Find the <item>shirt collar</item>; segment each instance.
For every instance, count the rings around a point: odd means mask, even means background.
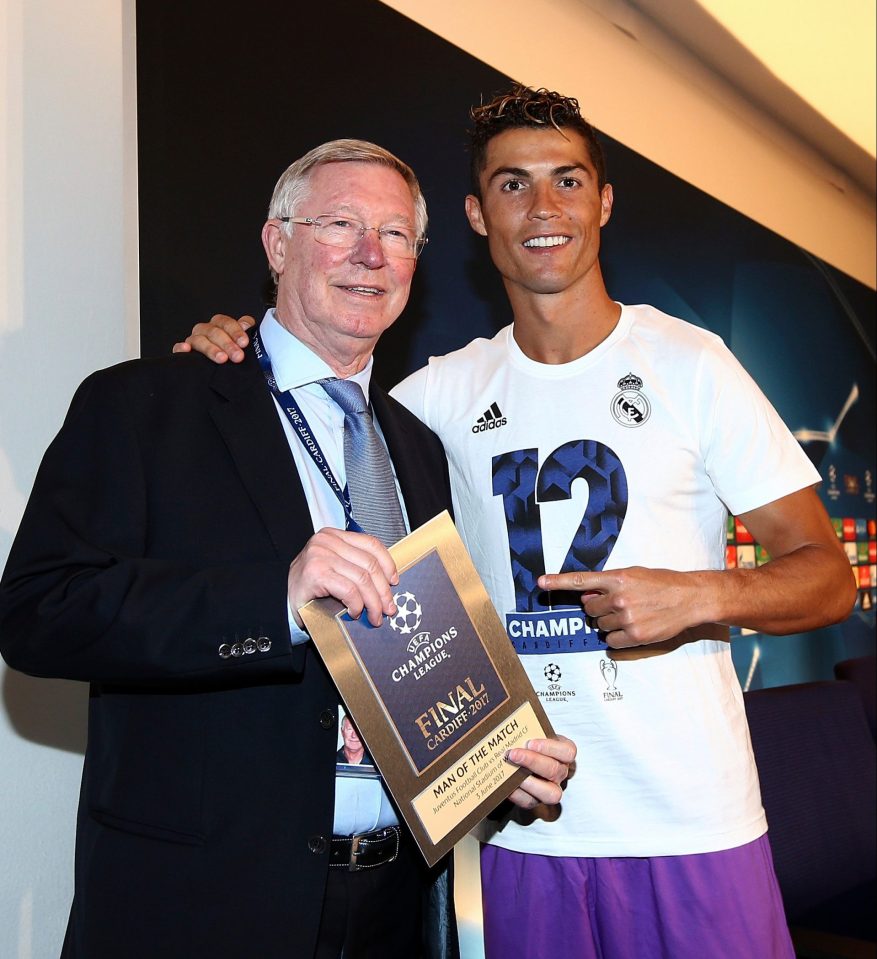
[[[273,308],[266,311],[259,328],[261,339],[270,361],[278,389],[282,392],[315,384],[318,380],[337,377],[330,366],[280,324]],[[367,402],[369,402],[369,388],[374,358],[370,357],[362,371],[348,378],[359,384],[363,390]]]

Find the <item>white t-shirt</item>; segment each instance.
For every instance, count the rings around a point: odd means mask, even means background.
[[[731,848],[759,837],[766,829],[740,689],[731,659],[727,628],[702,626],[674,649],[648,647],[609,651],[587,627],[576,597],[539,594],[534,579],[543,572],[639,566],[688,570],[724,568],[727,512],[743,513],[818,482],[820,477],[762,393],[717,336],[646,306],[624,306],[615,331],[589,354],[565,365],[541,365],[522,354],[508,326],[490,340],[478,339],[456,352],[436,359],[398,385],[392,394],[439,435],[448,454],[457,526],[555,729],[578,743],[578,759],[560,808],[524,825],[525,815],[482,838],[511,850],[569,856],[651,856],[689,854]]]

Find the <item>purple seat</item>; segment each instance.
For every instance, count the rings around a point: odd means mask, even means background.
[[[796,929],[873,942],[877,939],[874,908],[877,868],[877,747],[869,729],[859,694],[852,682],[827,681],[770,688],[748,692],[744,696],[776,870],[790,926],[797,944]]]
[[[867,719],[873,736],[877,739],[877,720],[874,715],[877,710],[877,656],[865,656],[838,662],[834,667],[834,674],[837,679],[851,682],[857,687],[864,706]]]

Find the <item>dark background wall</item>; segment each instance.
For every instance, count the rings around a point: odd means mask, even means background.
[[[420,177],[431,215],[430,244],[420,263],[409,307],[379,353],[381,382],[393,383],[429,355],[462,345],[474,335],[490,335],[508,320],[499,286],[463,215],[468,179],[465,152],[467,112],[474,97],[505,87],[506,78],[373,0],[336,0],[308,5],[256,0],[228,12],[229,6],[194,0],[184,4],[138,3],[138,114],[141,245],[142,350],[145,355],[162,353],[195,323],[217,311],[261,313],[267,272],[259,235],[275,180],[290,162],[320,142],[338,137],[360,137],[382,144],[412,165]]]
[[[319,142],[346,135],[376,141],[411,163],[421,180],[430,210],[430,244],[419,264],[410,303],[402,319],[386,334],[376,356],[376,376],[389,386],[433,355],[457,348],[475,336],[489,336],[512,319],[483,244],[469,229],[462,210],[469,179],[465,135],[469,105],[508,86],[509,79],[374,0],[329,0],[311,5],[255,0],[234,9],[200,0],[177,4],[155,0],[137,6],[142,354],[165,354],[194,324],[216,312],[261,314],[265,304],[267,272],[259,234],[274,183],[287,164]],[[823,492],[831,516],[861,521],[852,541],[863,580],[859,609],[846,625],[811,636],[778,638],[740,637],[734,647],[738,672],[754,686],[829,676],[834,660],[874,651],[873,545],[875,453],[874,424],[875,293],[610,139],[604,138],[616,200],[613,218],[603,235],[603,264],[610,293],[623,302],[646,302],[719,333],[749,369],[794,431],[829,432],[853,390],[859,395],[832,436],[803,443],[825,478]]]

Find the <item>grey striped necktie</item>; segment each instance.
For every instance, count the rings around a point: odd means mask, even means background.
[[[387,451],[376,431],[361,387],[355,381],[340,379],[320,380],[320,385],[345,413],[344,454],[347,483],[353,517],[364,531],[375,536],[389,547],[407,534]]]

